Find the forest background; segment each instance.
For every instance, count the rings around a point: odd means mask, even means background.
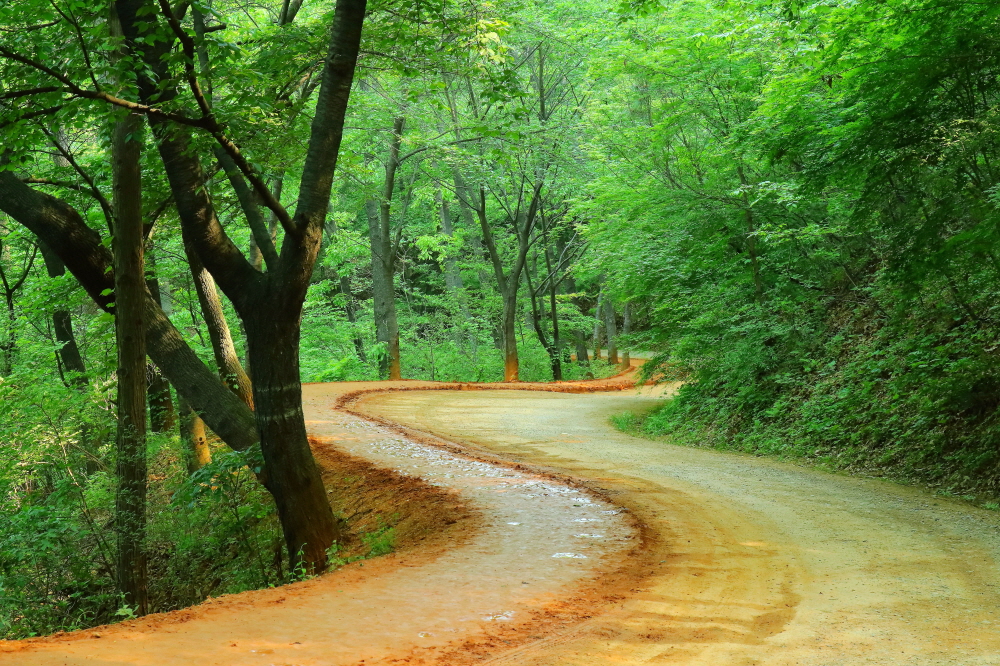
[[[0,636],[11,638],[99,624],[138,613],[182,607],[216,594],[278,584],[338,561],[336,515],[315,553],[295,517],[295,470],[312,470],[303,427],[268,420],[283,407],[266,387],[289,383],[402,377],[468,381],[573,379],[616,372],[619,347],[653,352],[646,375],[686,381],[677,397],[652,414],[620,416],[619,425],[684,443],[803,458],[826,466],[916,481],[996,507],[1000,469],[998,330],[998,13],[994,4],[945,0],[618,3],[439,0],[417,3],[308,0],[105,2],[18,0],[0,6],[0,280],[4,296],[0,346]],[[121,577],[122,449],[118,387],[112,231],[126,218],[121,167],[132,145],[144,241],[149,357],[142,388],[151,433],[143,441],[141,553],[148,575],[143,600],[135,599]],[[349,77],[331,65],[364,19]],[[375,554],[385,549],[389,526],[361,539]],[[295,464],[282,463],[280,441],[302,442]],[[331,81],[342,87],[346,115],[337,122]]]

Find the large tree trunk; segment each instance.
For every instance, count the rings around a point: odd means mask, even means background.
[[[294,217],[280,204],[210,114],[205,113],[202,99],[203,119],[217,140],[236,158],[258,194],[277,215],[285,231],[277,266],[264,274],[255,269],[221,226],[206,186],[206,177],[188,128],[170,124],[164,116],[150,115],[149,120],[157,136],[160,154],[181,221],[182,234],[237,309],[246,326],[250,359],[254,374],[253,392],[260,442],[268,476],[268,486],[277,504],[292,567],[301,561],[307,570],[320,571],[327,566],[326,549],[341,537],[307,441],[302,410],[298,358],[302,308],[322,236],[360,44],[367,3],[363,0],[337,0],[300,183]],[[139,41],[140,12],[150,5],[149,0],[116,0],[129,46],[146,62],[139,79],[140,95],[145,104],[155,105],[176,96],[163,56],[170,43],[150,40]]]
[[[245,317],[249,347],[255,373],[253,387],[262,452],[269,471],[269,487],[275,499],[293,571],[300,563],[310,570],[324,569],[327,561],[326,550],[335,542],[342,542],[343,536],[340,525],[333,516],[318,468],[314,462],[307,438],[303,413],[298,351],[300,331],[299,318],[290,314],[282,293],[278,292],[255,313]]]
[[[144,545],[146,524],[146,360],[143,313],[147,293],[143,265],[143,224],[141,202],[140,144],[136,137],[141,132],[142,124],[137,116],[130,115],[115,125],[112,139],[115,221],[114,247],[116,340],[118,353],[118,422],[116,443],[118,488],[116,494],[114,523],[117,536],[117,581],[125,602],[141,616],[147,613],[146,557]]]

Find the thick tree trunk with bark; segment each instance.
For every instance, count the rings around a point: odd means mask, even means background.
[[[142,125],[138,117],[129,115],[114,127],[112,141],[115,219],[114,252],[115,278],[115,322],[118,357],[118,422],[116,444],[116,473],[118,484],[116,495],[114,523],[117,537],[117,576],[119,591],[123,594],[125,603],[134,608],[139,616],[147,613],[146,555],[144,546],[146,523],[146,358],[143,309],[147,295],[143,257],[143,224],[141,202],[140,143],[135,136],[141,133]]]
[[[268,484],[276,503],[293,570],[301,562],[310,570],[325,569],[326,551],[334,541],[343,542],[341,527],[334,517],[328,501],[319,470],[314,461],[309,447],[303,414],[298,352],[300,330],[298,317],[287,317],[288,304],[283,301],[284,294],[277,292],[269,304],[266,300],[255,315],[245,316],[250,354],[254,361],[255,376],[253,386],[257,420],[263,454],[269,473]]]
[[[196,125],[209,133],[232,155],[265,204],[276,213],[285,233],[276,269],[261,275],[234,244],[219,222],[207,190],[206,177],[191,136],[191,125],[173,124],[166,115],[150,111],[148,121],[157,137],[160,155],[181,221],[183,234],[246,322],[249,346],[255,372],[263,377],[254,387],[257,425],[271,493],[275,495],[293,566],[300,551],[306,569],[318,571],[327,565],[326,549],[341,535],[326,498],[305,434],[297,360],[302,307],[318,248],[329,200],[358,53],[367,4],[365,0],[337,0],[322,73],[294,218],[273,196],[205,104],[193,67],[194,42],[168,8],[163,18],[169,30],[140,40],[141,13],[157,14],[161,8],[150,0],[115,0],[127,47],[145,64],[137,68],[141,102],[151,110],[176,97],[175,80],[164,58],[174,40],[182,41],[189,86],[203,115]],[[0,173],[0,190],[15,190],[13,202],[0,197],[0,208],[46,239],[99,304],[108,308],[106,250],[102,252],[99,239],[65,203],[11,187],[6,172]],[[182,394],[220,424],[212,429],[237,448],[252,445],[241,427],[250,410],[216,380],[205,381],[206,368],[180,338],[159,307],[147,294],[143,308],[149,317],[150,354]],[[227,408],[214,409],[207,393]]]
[[[205,185],[206,178],[188,129],[169,125],[164,118],[150,115],[150,123],[159,138],[159,151],[181,220],[182,234],[236,308],[246,327],[249,355],[254,375],[253,389],[258,433],[267,473],[267,486],[275,499],[293,568],[300,560],[308,571],[322,571],[327,565],[326,549],[342,536],[335,521],[307,440],[302,409],[298,357],[302,308],[322,236],[366,10],[366,0],[337,0],[303,169],[293,218],[274,196],[210,116],[205,116],[215,138],[231,154],[266,205],[276,214],[285,232],[276,267],[262,274],[248,261],[220,224]],[[137,15],[141,0],[118,0],[131,8],[129,42],[160,81],[170,81],[170,73],[165,70],[160,47],[148,47],[135,39],[139,36]],[[144,102],[153,104],[165,96],[154,80],[144,79],[139,84]],[[174,23],[172,31],[184,40],[183,29]],[[192,84],[196,98],[200,91]],[[198,100],[204,112],[204,98]]]

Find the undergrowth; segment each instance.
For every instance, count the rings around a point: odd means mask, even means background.
[[[217,444],[212,463],[188,476],[177,437],[154,435],[149,438],[150,478],[162,482],[150,485],[147,535],[150,612],[162,612],[190,606],[210,597],[275,586],[309,577],[304,571],[289,570],[284,542],[272,498],[254,477],[261,464],[259,451],[233,452]],[[25,480],[38,488],[19,505],[4,504],[0,524],[0,639],[14,639],[91,627],[132,618],[134,613],[116,592],[112,575],[114,542],[109,530],[114,504],[114,487],[107,469],[73,470],[72,466],[51,470],[47,478]],[[352,535],[350,544],[334,544],[329,553],[331,568],[393,552],[395,545],[394,517],[375,517],[377,528]],[[100,458],[109,453],[110,442],[101,442]]]
[[[810,336],[770,336],[756,348],[744,337],[743,348],[713,359],[713,364],[691,368],[691,376],[674,397],[647,415],[621,414],[611,418],[614,426],[626,432],[656,437],[669,436],[670,442],[800,460],[829,469],[888,478],[926,486],[943,495],[961,497],[996,509],[1000,495],[1000,372],[996,365],[994,331],[960,317],[941,318],[940,313],[917,307],[895,317],[869,309],[832,309],[812,320]]]

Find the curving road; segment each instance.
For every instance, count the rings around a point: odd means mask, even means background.
[[[607,417],[625,410],[648,408],[651,398],[621,394],[560,395],[529,392],[424,393],[374,395],[360,402],[362,410],[511,458],[561,469],[620,491],[615,500],[633,510],[651,528],[648,536],[658,553],[645,579],[627,599],[571,630],[557,631],[506,654],[499,653],[483,663],[537,665],[657,664],[851,666],[863,664],[924,666],[950,664],[965,666],[1000,665],[1000,516],[912,488],[814,471],[765,459],[686,448],[631,437],[611,430]]]
[[[475,516],[441,539],[294,586],[227,597],[191,609],[114,626],[31,641],[0,643],[0,666],[125,666],[178,664],[292,666],[399,664],[496,664],[590,666],[609,664],[798,665],[1000,665],[1000,516],[893,484],[827,474],[751,457],[676,447],[620,434],[608,426],[608,415],[630,409],[647,409],[659,399],[645,390],[581,394],[510,390],[413,390],[472,387],[403,382],[306,386],[304,402],[321,459],[344,451],[405,475],[419,476],[473,507]],[[584,390],[585,386],[566,384],[561,390]]]

